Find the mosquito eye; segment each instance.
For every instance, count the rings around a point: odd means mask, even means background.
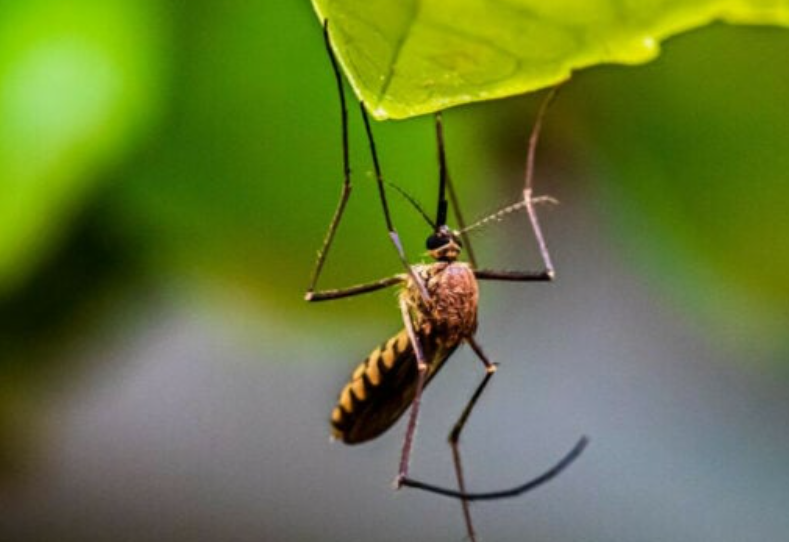
[[[447,244],[448,241],[446,237],[439,236],[434,234],[429,237],[426,242],[426,248],[429,250],[435,250]]]

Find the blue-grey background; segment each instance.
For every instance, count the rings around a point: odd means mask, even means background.
[[[341,175],[337,97],[317,21],[307,4],[232,2],[72,2],[68,9],[46,0],[0,6],[0,111],[0,487],[0,539],[59,541],[462,540],[465,535],[457,502],[392,488],[403,425],[371,444],[352,448],[330,442],[327,418],[338,391],[354,365],[400,325],[392,291],[316,306],[301,301],[314,258],[339,194]],[[789,277],[789,152],[789,74],[785,66],[789,34],[776,29],[715,26],[668,42],[661,59],[643,68],[600,67],[577,74],[550,111],[538,156],[538,189],[562,202],[539,210],[559,276],[553,285],[483,284],[478,339],[501,367],[463,436],[468,485],[481,490],[510,486],[547,468],[584,433],[593,441],[578,463],[544,489],[515,500],[473,506],[482,540],[715,541],[781,540],[789,528],[788,338]],[[450,165],[469,217],[480,217],[517,199],[527,138],[539,96],[452,109],[445,117]],[[366,280],[399,270],[385,231],[354,106],[352,148],[356,189],[324,278],[328,287]],[[428,390],[413,461],[413,475],[450,486],[454,478],[445,434],[482,374],[479,362],[467,351],[460,351]],[[385,174],[432,208],[437,170],[430,118],[375,125]],[[473,241],[488,266],[539,265],[525,219],[522,215],[481,230]],[[396,200],[393,213],[411,257],[420,258],[425,229],[408,205]]]

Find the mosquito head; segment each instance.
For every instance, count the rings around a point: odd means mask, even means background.
[[[442,225],[426,240],[426,247],[431,257],[438,261],[452,262],[456,260],[462,249],[462,243],[458,235],[449,229],[446,225]]]

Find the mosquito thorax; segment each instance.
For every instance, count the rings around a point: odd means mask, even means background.
[[[426,247],[431,257],[438,261],[451,262],[456,260],[462,249],[462,243],[457,235],[444,225],[439,227],[426,241]]]

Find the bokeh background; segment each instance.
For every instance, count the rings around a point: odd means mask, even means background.
[[[107,541],[462,540],[465,534],[457,502],[392,488],[403,427],[366,446],[350,448],[329,441],[327,419],[338,390],[355,364],[400,325],[392,291],[314,306],[301,299],[339,191],[341,174],[338,101],[318,22],[307,2],[28,1],[0,3],[0,541]],[[472,507],[484,540],[687,541],[783,540],[789,530],[789,182],[788,31],[717,25],[670,40],[659,60],[642,68],[600,67],[577,74],[550,110],[538,156],[538,188],[562,202],[540,210],[560,278],[552,285],[483,284],[478,340],[502,367],[467,428],[464,446],[469,487],[481,490],[510,486],[547,468],[583,433],[593,440],[586,454],[563,477],[527,497]],[[450,166],[468,217],[480,217],[516,200],[522,177],[526,141],[539,95],[454,109],[445,114]],[[355,191],[322,284],[337,286],[387,275],[400,268],[386,236],[355,104],[350,110]],[[470,352],[458,353],[427,392],[413,464],[414,476],[449,485],[454,481],[445,434],[483,372]],[[385,174],[432,209],[437,171],[430,118],[375,125]],[[473,239],[481,261],[492,268],[539,265],[523,215],[480,230]],[[411,258],[421,258],[425,228],[411,208],[395,197],[393,213]]]

